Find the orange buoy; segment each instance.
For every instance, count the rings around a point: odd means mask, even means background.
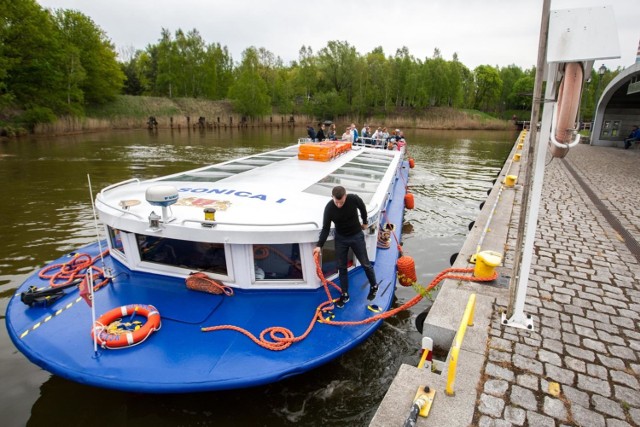
[[[159,330],[161,323],[160,316],[156,308],[152,305],[132,304],[115,308],[107,312],[98,318],[93,327],[91,333],[92,338],[103,348],[108,349],[120,348],[132,346],[140,343],[144,341],[154,332]],[[119,329],[117,325],[123,317],[134,315],[134,313],[147,318],[146,322],[133,330]],[[113,322],[116,322],[115,327],[110,327]]]
[[[415,160],[413,158],[409,158],[408,160],[410,168],[413,169],[415,166]]]
[[[399,258],[397,262],[398,278],[400,284],[406,287],[410,286],[417,281],[417,278],[414,261],[412,257],[403,255]]]
[[[405,206],[408,209],[414,209],[414,197],[412,193],[407,192],[404,198]]]

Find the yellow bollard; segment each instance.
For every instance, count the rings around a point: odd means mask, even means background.
[[[514,187],[516,183],[517,179],[517,176],[515,175],[507,175],[505,178],[505,179],[504,183],[506,187]]]
[[[519,162],[520,160],[521,154],[519,153],[515,153],[513,157],[513,161],[515,162]]]
[[[486,278],[494,276],[495,267],[499,266],[502,260],[502,256],[500,253],[492,251],[482,251],[476,255],[476,263],[474,269],[474,277],[481,278]]]
[[[517,149],[521,149],[523,148],[523,144],[524,143],[520,142],[517,147]]]

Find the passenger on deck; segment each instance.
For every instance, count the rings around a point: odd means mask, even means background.
[[[336,141],[337,139],[336,129],[335,124],[331,124],[328,134],[328,139],[332,141]]]
[[[343,133],[341,140],[344,141],[354,142],[353,141],[353,135],[351,127],[347,127],[345,131],[345,133]]]
[[[325,138],[324,129],[325,131],[325,125],[321,123],[320,128],[317,133],[316,136],[317,141],[323,141]]]
[[[634,142],[639,143],[640,143],[640,130],[637,125],[632,126],[632,130],[627,139],[625,139],[625,149],[626,149],[630,148],[633,144]]]
[[[308,136],[313,142],[316,138],[316,133],[312,125],[308,124],[307,129]]]
[[[356,142],[358,142],[359,138],[358,129],[357,131],[356,124],[352,122],[351,127],[352,137],[351,141],[355,143]]]

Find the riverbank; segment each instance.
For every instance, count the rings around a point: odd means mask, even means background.
[[[216,101],[188,98],[168,98],[121,95],[113,101],[98,108],[87,108],[87,115],[83,117],[61,117],[51,123],[39,124],[34,127],[33,133],[40,135],[58,135],[121,129],[137,129],[146,128],[152,125],[152,129],[208,129],[238,127],[303,127],[310,123],[315,125],[327,118],[319,118],[301,114],[275,114],[254,118],[244,117],[233,112],[231,101]],[[512,121],[498,119],[480,111],[438,107],[416,110],[409,108],[398,108],[384,115],[377,115],[372,117],[344,116],[332,118],[334,122],[342,126],[353,122],[360,126],[366,123],[372,126],[385,126],[395,128],[405,128],[444,130],[510,130],[515,128]],[[150,121],[151,116],[155,119],[155,123]]]

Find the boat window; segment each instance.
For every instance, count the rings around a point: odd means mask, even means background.
[[[322,249],[322,271],[325,277],[329,277],[338,273],[337,261],[336,257],[335,244],[335,240],[327,240],[324,245]],[[354,265],[354,256],[353,251],[349,249],[347,260],[348,269]]]
[[[253,246],[255,277],[256,282],[275,280],[281,281],[284,280],[299,280],[303,278],[300,254],[299,244],[294,243],[290,244],[262,244]]]
[[[137,242],[141,260],[161,264],[224,275],[228,275],[224,244],[220,243],[197,242],[143,235],[136,235]]]
[[[123,254],[125,253],[124,247],[123,245],[121,231],[112,227],[108,227],[109,237],[112,249],[118,251]]]

